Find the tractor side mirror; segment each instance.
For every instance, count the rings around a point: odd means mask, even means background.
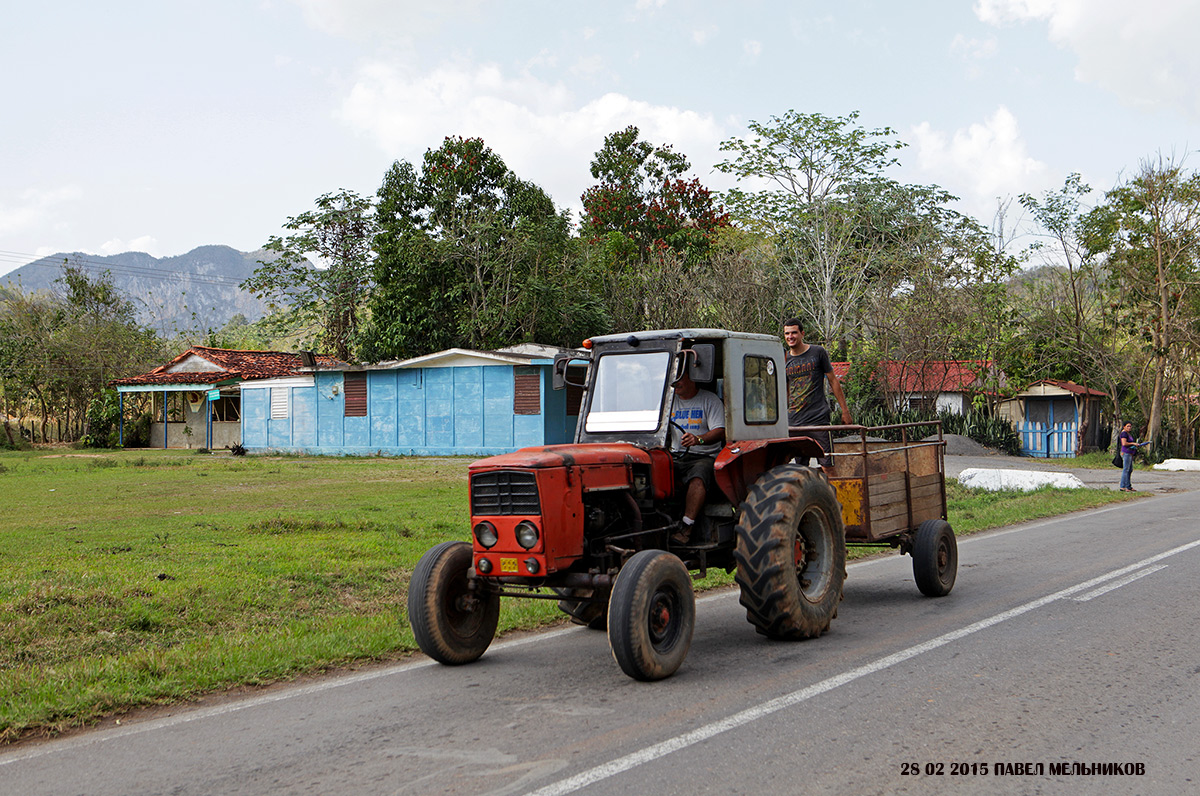
[[[695,344],[690,348],[682,349],[676,356],[670,383],[675,385],[684,373],[684,368],[694,382],[702,383],[711,381],[713,377],[715,354],[715,346],[711,344]]]
[[[575,352],[558,353],[554,359],[552,370],[552,389],[561,390],[569,385],[582,388],[587,386],[583,383],[578,383],[568,380],[568,369],[571,362],[578,361],[586,362],[590,361],[589,357]]]
[[[700,343],[692,346],[690,350],[694,353],[689,357],[689,371],[693,381],[699,383],[711,382],[714,377],[715,357],[715,345],[711,343]]]

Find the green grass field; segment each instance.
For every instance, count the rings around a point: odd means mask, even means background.
[[[50,734],[135,707],[180,701],[233,686],[271,683],[352,663],[400,658],[416,648],[405,615],[406,587],[419,556],[432,544],[449,538],[468,539],[467,458],[246,457],[157,450],[92,453],[69,451],[0,453],[0,674],[0,743],[32,733]],[[1026,495],[971,493],[950,482],[950,521],[959,534],[1130,498],[1118,492],[1048,490]],[[504,600],[500,631],[562,621],[553,601]],[[730,583],[731,577],[719,572],[697,585],[702,588]]]

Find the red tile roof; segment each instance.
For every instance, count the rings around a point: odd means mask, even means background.
[[[304,367],[299,353],[221,349],[202,346],[192,346],[171,361],[145,374],[113,380],[111,384],[125,386],[177,384],[215,384],[224,382],[283,377],[297,374]],[[216,366],[218,370],[169,372],[172,367],[192,356],[198,357]],[[315,358],[318,367],[339,367],[347,364],[330,357],[318,354]]]
[[[890,360],[879,363],[876,372],[882,376],[887,391],[911,394],[953,392],[965,392],[980,389],[981,385],[977,384],[979,376],[989,368],[991,362],[976,360],[950,361],[939,360],[919,361]],[[833,362],[834,374],[842,381],[849,376],[850,362]]]

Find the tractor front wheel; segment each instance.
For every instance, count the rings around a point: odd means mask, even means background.
[[[668,552],[657,550],[644,550],[633,555],[619,572],[611,594],[608,613],[608,636],[613,656],[623,671],[632,678],[643,681],[661,680],[675,673],[689,651],[695,622],[695,599],[689,572],[679,558]]]
[[[472,548],[469,543],[452,541],[438,544],[426,552],[419,561],[409,586],[408,597],[409,620],[420,649],[434,660],[447,665],[459,665],[475,661],[485,652],[495,635],[499,613],[499,596],[483,588],[471,589],[469,576],[473,562]]]

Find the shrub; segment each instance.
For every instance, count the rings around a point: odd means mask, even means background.
[[[883,407],[876,407],[857,414],[855,420],[862,425],[878,426],[937,420],[941,422],[943,433],[965,436],[987,447],[1017,456],[1021,450],[1019,436],[1008,422],[991,414],[985,410],[974,409],[964,414],[956,414],[945,411],[937,413],[908,410],[893,411]],[[883,437],[899,440],[901,435],[900,430],[882,432]]]

